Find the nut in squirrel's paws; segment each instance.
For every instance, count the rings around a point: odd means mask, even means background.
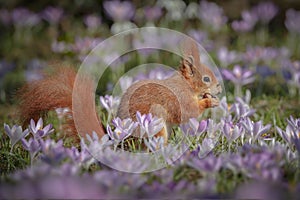
[[[210,106],[208,107],[214,107],[219,106],[219,98],[215,96],[213,96],[213,95],[209,93],[205,93],[202,97],[202,99],[209,99],[210,103]]]

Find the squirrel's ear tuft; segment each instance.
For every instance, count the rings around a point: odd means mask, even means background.
[[[196,41],[191,38],[187,38],[189,39],[182,40],[180,45],[182,52],[182,54],[183,58],[182,58],[180,70],[183,76],[187,77],[186,78],[190,77],[194,75],[196,69],[201,67],[200,60],[200,56],[198,46]]]
[[[190,77],[194,76],[194,69],[195,71],[194,64],[194,57],[191,55],[186,58],[183,58],[181,62],[181,65],[180,70],[183,76],[187,78]]]
[[[197,42],[191,38],[187,38],[189,39],[182,40],[180,48],[181,47],[183,59],[188,60],[190,60],[191,56],[193,59],[193,64],[195,67],[199,67],[201,66],[200,59],[200,54]]]

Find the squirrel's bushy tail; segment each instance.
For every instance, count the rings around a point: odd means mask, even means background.
[[[28,84],[19,90],[18,95],[20,102],[20,106],[19,113],[23,124],[29,124],[30,119],[37,120],[40,116],[45,114],[49,111],[59,108],[69,108],[71,117],[67,117],[67,126],[65,126],[68,134],[76,135],[77,133],[83,136],[90,134],[94,131],[100,136],[104,135],[105,132],[101,123],[100,123],[96,114],[95,101],[95,95],[92,91],[92,82],[87,79],[82,79],[81,87],[76,89],[76,98],[80,98],[80,102],[84,105],[84,109],[76,113],[77,118],[75,127],[73,118],[74,112],[72,109],[72,98],[74,82],[76,77],[76,71],[69,67],[62,67],[56,69],[54,73],[46,76],[45,78]]]

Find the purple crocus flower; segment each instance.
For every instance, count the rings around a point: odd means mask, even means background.
[[[129,1],[124,1],[122,2],[118,0],[114,0],[112,1],[105,1],[103,4],[105,10],[108,15],[115,21],[126,21],[132,19],[135,13],[135,9],[133,4]]]
[[[214,45],[215,45],[213,41],[212,41],[208,38],[208,34],[206,32],[198,30],[192,29],[189,32],[188,30],[188,35],[194,39],[200,44],[208,51],[212,51],[214,49]]]
[[[287,119],[288,125],[287,124],[286,129],[284,132],[281,128],[277,127],[276,128],[280,136],[290,145],[295,145],[296,148],[299,153],[300,151],[300,135],[299,137],[300,131],[300,118],[296,119],[295,119],[291,116],[290,115],[290,119]]]
[[[297,11],[293,9],[290,9],[286,11],[286,14],[285,25],[289,32],[292,33],[300,34],[300,11]]]
[[[231,143],[239,137],[240,137],[243,132],[243,131],[242,127],[233,124],[228,122],[224,122],[224,124],[222,128],[222,132],[225,136],[229,144]]]
[[[63,146],[63,142],[64,141],[60,140],[57,142],[51,139],[47,139],[46,141],[42,140],[40,140],[42,154],[41,155],[41,160],[50,165],[55,165],[61,162],[67,156],[66,151],[66,150]]]
[[[39,139],[48,135],[54,132],[53,125],[51,124],[46,125],[48,126],[43,127],[43,120],[44,119],[40,118],[37,123],[36,125],[35,122],[32,118],[30,121],[30,124],[29,129],[31,133],[32,133],[35,138]]]
[[[12,9],[11,15],[14,26],[19,27],[31,27],[36,25],[41,21],[40,17],[36,14],[32,12],[25,8],[17,8],[13,10]]]
[[[36,154],[40,149],[40,143],[38,142],[39,141],[31,137],[27,142],[27,140],[23,138],[22,141],[22,142],[24,149],[30,152],[30,154]]]
[[[157,1],[157,5],[165,9],[166,11],[165,17],[170,21],[175,21],[182,20],[184,16],[184,13],[186,6],[185,2],[181,0],[166,0],[162,1]]]
[[[164,126],[163,119],[159,118],[158,119],[155,115],[154,118],[151,113],[142,115],[140,112],[137,112],[136,117],[140,127],[140,137],[143,137],[145,133],[146,133],[148,137],[152,137],[160,131]]]
[[[121,119],[117,117],[118,118],[113,119],[112,122],[112,123],[115,128],[113,132],[111,128],[108,124],[107,128],[107,132],[111,139],[116,141],[120,141],[124,140],[130,136],[134,131],[138,125],[138,123],[137,122],[133,122],[132,119],[129,118],[121,120]]]
[[[188,161],[188,165],[200,171],[201,172],[214,173],[218,172],[221,168],[223,163],[221,157],[217,157],[212,154],[211,154],[206,157],[202,159],[201,159],[198,157],[190,157],[192,158]]]
[[[232,71],[231,71],[227,69],[223,69],[222,72],[223,76],[228,80],[232,81],[235,84],[242,85],[240,86],[246,85],[251,83],[255,80],[253,72],[250,70],[244,69],[239,66],[240,65],[235,65]]]
[[[36,154],[40,151],[41,147],[40,142],[36,139],[31,137],[28,141],[24,138],[20,141],[22,141],[23,148],[29,152],[31,160],[31,165],[33,164],[33,160]]]
[[[75,39],[75,43],[71,46],[71,50],[76,53],[79,53],[81,55],[85,55],[98,45],[102,40],[100,38],[84,37],[76,37]]]
[[[86,146],[83,137],[81,141],[81,146],[80,146],[81,151],[79,151],[77,147],[72,146],[71,149],[66,149],[66,152],[73,162],[74,164],[78,164],[80,166],[85,166],[85,168],[88,168],[91,164],[95,162],[95,161],[91,154]]]
[[[150,139],[150,137],[146,139],[145,138],[144,142],[147,148],[152,152],[154,152],[158,150],[158,149],[162,149],[164,146],[164,144],[165,142],[163,137],[151,137]]]
[[[249,139],[249,143],[251,143],[257,140],[262,134],[266,133],[270,129],[272,125],[270,124],[263,126],[263,125],[262,121],[253,122],[250,118],[247,117],[247,118],[242,121],[241,120],[241,124],[244,128],[246,132],[247,133],[248,133],[250,137]]]
[[[109,114],[114,114],[116,112],[119,105],[120,99],[119,97],[114,97],[110,95],[106,95],[103,97],[104,96],[100,96],[100,102],[102,106],[106,109]]]
[[[84,23],[87,27],[88,29],[93,30],[97,29],[101,23],[101,19],[100,16],[99,16],[95,14],[91,14],[84,17]]]
[[[287,119],[288,124],[295,130],[300,130],[300,118],[296,118],[296,119],[292,116],[291,115],[289,119]]]
[[[286,153],[284,149],[276,146],[273,150],[268,147],[259,147],[247,144],[243,146],[243,147],[239,149],[238,153],[232,154],[228,154],[227,161],[226,166],[232,170],[236,173],[240,172],[246,176],[255,179],[260,180],[277,181],[281,176],[281,167],[285,158]]]
[[[190,2],[190,4],[189,2],[185,10],[185,17],[188,19],[196,19],[198,17],[198,13],[199,7],[198,3],[194,2]]]
[[[285,199],[289,197],[287,189],[280,184],[267,181],[263,181],[259,180],[261,181],[251,181],[238,186],[236,190],[233,198],[236,199],[271,199],[276,200]]]
[[[255,81],[254,73],[250,70],[244,69],[239,66],[240,65],[235,65],[232,71],[225,69],[222,70],[222,73],[225,79],[229,80],[235,84],[235,95],[237,96],[241,96],[242,94],[241,87],[245,85],[249,84]]]
[[[203,134],[207,127],[207,121],[205,120],[201,120],[200,122],[196,119],[195,118],[191,118],[188,123],[182,124],[181,123],[180,128],[186,135],[199,136]]]
[[[12,150],[16,143],[25,137],[29,134],[29,130],[27,129],[23,131],[21,126],[14,125],[11,129],[7,124],[4,124],[4,128],[5,132],[8,136],[10,138],[11,144],[11,153],[12,151]]]
[[[274,155],[272,153],[263,151],[264,152],[258,153],[251,153],[247,155],[243,158],[243,171],[244,169],[246,175],[252,178],[262,180],[270,180],[274,181],[279,179],[280,177],[280,163],[279,163],[274,159]]]
[[[144,9],[145,19],[146,17],[147,21],[155,21],[161,17],[162,15],[162,8],[158,6],[152,6],[154,7],[146,6]]]
[[[207,121],[207,125],[206,132],[207,132],[206,136],[203,140],[201,144],[197,144],[200,146],[198,146],[199,150],[198,155],[199,158],[203,158],[207,156],[215,147],[217,144],[219,140],[220,132],[222,125],[223,122],[222,121],[219,123],[214,122],[212,119],[208,119]]]
[[[218,60],[219,58],[220,63],[226,67],[231,64],[239,61],[240,60],[240,56],[237,52],[233,51],[229,51],[226,47],[222,47],[218,50],[217,54]]]
[[[205,24],[211,27],[212,27],[213,30],[217,31],[221,29],[223,25],[225,25],[227,21],[227,17],[224,14],[224,12],[222,8],[215,3],[211,2],[208,2],[204,0],[200,2],[199,11],[199,19]]]
[[[257,16],[260,21],[265,24],[269,23],[276,15],[278,11],[278,7],[271,2],[261,2],[251,10],[252,13]]]
[[[238,21],[237,20],[233,21],[231,25],[234,30],[238,32],[248,32],[252,30],[257,22],[258,18],[257,17],[253,12],[249,11],[243,11],[242,14],[242,20]]]
[[[234,118],[235,120],[239,120],[244,118],[252,116],[256,111],[255,109],[251,109],[249,105],[242,99],[239,97],[237,97],[235,103],[234,102],[230,108],[230,112],[234,114]]]
[[[284,49],[278,49],[270,47],[252,46],[248,46],[243,58],[246,61],[244,62],[249,62],[256,65],[257,64],[261,61],[266,62],[271,62],[275,60],[273,59],[277,59],[281,57],[279,56],[282,56],[286,57],[286,55],[284,56],[284,52],[281,51]]]
[[[128,88],[132,85],[134,81],[133,82],[133,77],[127,76],[122,76],[119,80],[119,84],[123,93],[125,93]]]
[[[53,25],[60,23],[58,22],[62,19],[64,12],[62,8],[49,6],[50,7],[48,7],[44,10],[43,10],[41,14],[42,18],[49,22],[51,24],[55,24]]]

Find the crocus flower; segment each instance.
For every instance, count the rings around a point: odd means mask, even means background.
[[[270,22],[276,15],[278,11],[278,7],[271,2],[261,2],[256,6],[252,8],[251,12],[258,17],[258,18],[262,23],[266,24]]]
[[[288,125],[287,124],[286,129],[284,132],[281,128],[277,127],[276,128],[280,136],[290,145],[295,145],[296,148],[299,153],[300,151],[300,119],[294,119],[291,115],[290,119],[287,119]]]
[[[203,31],[199,30],[191,29],[193,30],[188,31],[188,35],[194,39],[200,44],[208,51],[211,51],[213,49],[214,45],[214,44],[208,37],[207,33]]]
[[[288,124],[295,130],[300,130],[300,118],[296,118],[296,119],[292,116],[291,115],[289,119],[287,119]]]
[[[190,157],[192,158],[188,161],[188,165],[200,171],[201,172],[215,173],[219,171],[221,169],[223,162],[222,163],[222,158],[214,156],[215,155],[211,154],[206,157],[202,159],[201,159],[198,157]]]
[[[234,114],[234,119],[236,120],[240,120],[240,119],[252,116],[256,111],[255,109],[251,109],[249,105],[242,99],[239,97],[237,97],[235,103],[232,104],[230,108],[230,112]]]
[[[42,154],[41,155],[41,160],[50,165],[55,165],[59,163],[67,156],[66,151],[66,150],[63,146],[63,142],[64,141],[60,140],[57,142],[53,141],[55,140],[47,139],[46,141],[42,140],[40,140]]]
[[[257,22],[258,18],[257,17],[253,12],[249,11],[243,11],[242,14],[242,20],[238,21],[237,20],[233,21],[231,25],[234,30],[238,32],[248,32],[252,30]]]
[[[81,146],[82,146],[81,148],[91,149],[95,147],[102,149],[111,145],[112,143],[109,139],[109,135],[106,135],[102,136],[100,140],[96,132],[93,131],[92,136],[92,137],[88,134],[86,134],[86,137],[89,143],[89,146],[85,145],[84,139],[82,137]]]
[[[127,76],[122,76],[119,80],[119,84],[123,93],[125,93],[128,88],[133,84],[133,77]]]
[[[207,121],[205,120],[201,120],[200,122],[196,119],[195,118],[191,118],[188,123],[182,124],[181,123],[180,128],[185,134],[194,136],[198,136],[202,135],[202,134],[206,129],[207,125]]]
[[[31,160],[31,165],[33,164],[33,160],[36,154],[40,151],[41,147],[40,142],[36,139],[31,137],[28,141],[24,138],[20,141],[22,141],[23,148],[29,152]]]
[[[121,141],[129,137],[134,131],[138,125],[138,123],[137,122],[133,122],[132,119],[128,118],[122,120],[118,117],[114,119],[113,118],[112,123],[115,128],[113,132],[111,128],[108,124],[107,128],[107,132],[110,137],[112,140]]]
[[[222,47],[218,50],[217,55],[217,56],[220,61],[221,64],[222,62],[222,65],[227,66],[240,60],[240,56],[237,52],[233,51],[229,51],[226,47]]]
[[[241,86],[246,85],[253,82],[255,79],[253,75],[254,75],[252,71],[250,70],[244,69],[239,66],[240,65],[235,65],[232,71],[231,71],[227,69],[222,70],[222,73],[224,77],[228,80],[232,81],[234,84],[241,85]]]
[[[228,142],[229,143],[233,142],[235,140],[239,137],[240,137],[243,132],[243,130],[240,126],[236,125],[234,125],[228,122],[224,122],[224,126],[222,128],[222,132],[225,136]]]
[[[88,29],[93,30],[97,29],[101,23],[101,20],[100,16],[99,16],[95,14],[90,14],[92,15],[88,15],[84,17],[84,23],[87,27]]]
[[[132,19],[135,13],[135,9],[133,4],[129,1],[124,1],[115,0],[111,1],[105,1],[103,5],[106,12],[114,21],[126,21]]]
[[[300,11],[297,11],[293,9],[290,9],[286,11],[286,14],[285,25],[289,32],[292,33],[300,34]]]
[[[186,5],[184,1],[178,0],[159,0],[158,2],[157,0],[157,5],[161,7],[166,9],[166,19],[173,21],[181,20],[184,16],[184,11],[186,7]]]
[[[4,129],[6,133],[10,139],[11,143],[11,153],[12,151],[12,150],[16,143],[20,140],[25,137],[29,134],[29,130],[27,129],[23,131],[21,126],[14,125],[11,129],[7,124],[4,124]]]
[[[145,18],[149,21],[155,21],[161,17],[162,15],[162,8],[158,6],[152,6],[154,7],[146,6],[144,9]]]
[[[245,118],[241,123],[241,124],[244,128],[247,134],[248,132],[249,136],[250,134],[249,143],[252,143],[252,141],[256,141],[261,135],[265,133],[270,129],[272,125],[270,124],[263,126],[262,121],[253,122],[250,118]]]
[[[69,157],[70,157],[74,164],[78,164],[80,166],[85,166],[87,168],[93,163],[95,162],[94,159],[88,149],[87,149],[83,139],[81,141],[81,151],[79,151],[77,147],[72,146],[71,149],[66,149],[66,152]]]
[[[52,124],[48,124],[47,126],[43,127],[43,120],[44,119],[40,118],[37,123],[36,125],[35,122],[32,118],[30,121],[30,124],[29,129],[31,133],[32,133],[35,138],[41,138],[46,136],[54,132],[54,129],[52,129]]]
[[[13,10],[12,9],[11,15],[14,26],[18,28],[23,27],[31,27],[36,25],[41,21],[40,17],[36,14],[32,12],[25,8],[17,8]]]
[[[136,117],[140,127],[140,137],[144,137],[142,136],[146,133],[148,137],[152,137],[160,131],[164,126],[163,120],[161,118],[153,117],[151,113],[142,115],[140,112],[137,112]]]
[[[106,109],[109,114],[115,114],[115,112],[116,112],[119,105],[120,99],[121,98],[110,96],[111,95],[106,95],[103,97],[104,96],[100,96],[100,102],[102,106]]]
[[[235,65],[232,71],[225,69],[222,70],[222,73],[225,79],[229,80],[235,84],[235,95],[237,96],[241,96],[241,87],[248,84],[252,83],[255,79],[254,74],[251,70],[243,69],[238,65]]]
[[[148,138],[144,140],[144,142],[147,148],[152,152],[154,152],[158,150],[158,149],[162,149],[164,145],[164,138],[162,137],[150,137],[152,138]]]
[[[49,6],[50,7],[48,7],[44,10],[43,10],[41,14],[42,18],[49,22],[51,24],[58,24],[61,19],[62,19],[64,12],[62,8]]]
[[[263,181],[259,180],[261,181],[251,181],[238,186],[236,190],[233,198],[236,199],[271,199],[275,200],[284,199],[291,196],[288,195],[287,187],[286,189],[282,184],[267,181]]]
[[[75,38],[75,42],[71,47],[71,49],[72,51],[81,55],[85,55],[98,45],[102,40],[100,38],[84,37],[77,37]]]
[[[198,152],[198,156],[199,158],[203,158],[207,156],[215,147],[217,144],[219,140],[220,133],[222,125],[223,122],[215,123],[212,119],[208,119],[207,121],[207,125],[206,132],[207,132],[206,136],[203,140],[201,144],[198,144],[199,151]]]
[[[185,11],[185,16],[189,19],[194,19],[198,17],[198,15],[199,5],[195,2],[190,2],[186,8]]]
[[[219,31],[222,27],[222,26],[226,24],[227,20],[227,18],[224,14],[222,7],[218,6],[216,3],[210,2],[204,0],[200,2],[199,11],[199,19],[205,24],[209,26],[215,31]]]

